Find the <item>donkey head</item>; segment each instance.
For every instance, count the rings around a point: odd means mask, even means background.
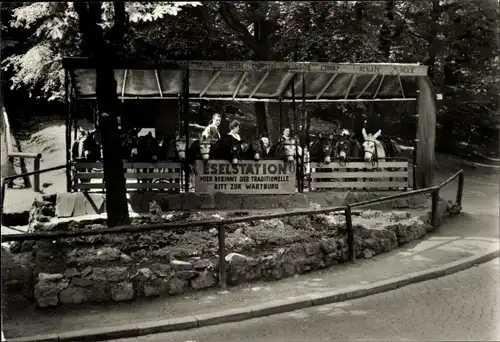
[[[364,158],[365,162],[369,162],[373,160],[377,157],[377,153],[376,142],[377,138],[381,135],[381,130],[378,131],[374,134],[367,134],[365,128],[362,129],[362,134],[365,141],[363,143],[364,154]]]

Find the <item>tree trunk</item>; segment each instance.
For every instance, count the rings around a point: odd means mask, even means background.
[[[391,48],[392,44],[392,33],[391,27],[394,20],[394,14],[395,0],[386,0],[385,7],[385,19],[380,31],[380,41],[379,50],[384,60],[387,62],[389,61]]]
[[[435,145],[436,111],[436,106],[435,95],[433,90],[432,83],[428,77],[421,77],[419,80],[419,87],[420,91],[418,101],[418,122],[417,137],[418,141],[417,148],[417,163],[418,167],[416,177],[417,184],[418,188],[423,188],[433,186],[434,166],[434,161],[435,157],[434,152]]]
[[[439,42],[437,38],[438,30],[438,22],[441,15],[441,11],[440,0],[432,0],[431,18],[430,23],[430,28],[427,41],[428,49],[428,57],[425,63],[428,67],[428,74],[431,80],[434,82],[436,58],[438,53],[439,45],[438,47]]]
[[[117,84],[114,77],[113,64],[117,57],[116,52],[120,45],[120,32],[122,39],[125,16],[124,3],[114,2],[115,12],[115,23],[112,31],[111,42],[114,46],[108,45],[105,41],[102,29],[98,24],[101,16],[101,3],[81,3],[75,2],[74,6],[79,16],[81,33],[85,42],[94,58],[96,67],[96,93],[98,112],[98,125],[103,150],[104,178],[106,194],[106,200],[107,222],[108,226],[126,225],[130,223],[126,193],[126,189],[118,125],[117,114],[119,103],[118,96],[116,92]]]
[[[123,164],[119,134],[117,116],[117,111],[118,97],[116,93],[116,83],[113,70],[110,64],[112,62],[104,58],[99,58],[98,63],[96,85],[97,90],[96,92],[99,111],[99,129],[101,137],[103,151],[104,179],[106,191],[106,202],[107,220],[108,226],[124,225],[130,223],[126,195],[126,185],[123,170]]]
[[[254,35],[260,44],[262,50],[260,53],[256,53],[257,60],[262,61],[267,61],[269,58],[269,40],[267,26],[267,22],[263,19],[254,23]],[[257,134],[258,136],[263,133],[268,133],[267,118],[266,107],[265,103],[261,102],[255,102],[255,109],[257,125]],[[256,6],[259,6],[258,2]]]

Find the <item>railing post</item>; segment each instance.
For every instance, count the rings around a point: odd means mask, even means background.
[[[457,193],[456,198],[456,202],[458,206],[461,206],[462,200],[463,191],[464,183],[464,175],[462,171],[459,176]]]
[[[40,185],[40,173],[35,173],[34,176],[34,191],[37,192],[41,192]],[[38,155],[34,160],[34,172],[38,172],[40,169],[40,158]]]
[[[354,239],[354,235],[352,221],[351,211],[351,207],[347,204],[345,211],[346,225],[347,237],[348,253],[348,257],[350,261],[355,262],[356,260],[355,256]]]
[[[219,285],[222,291],[226,290],[227,284],[226,272],[225,243],[225,225],[221,224],[217,226],[218,232],[219,255]]]
[[[3,178],[1,184],[0,201],[0,217],[2,213],[3,215],[3,207],[5,195],[6,189],[6,180],[4,179]],[[0,218],[1,220],[1,216]]]
[[[438,216],[439,196],[439,188],[432,193],[432,203],[431,220],[431,224],[434,230],[438,228]]]
[[[8,160],[8,162],[12,168],[12,170],[16,171],[15,170],[14,163],[14,159],[13,157],[9,157]],[[14,182],[13,184],[13,180],[9,180],[7,183],[8,188],[13,188]]]

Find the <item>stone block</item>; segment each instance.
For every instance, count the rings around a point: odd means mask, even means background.
[[[167,290],[170,295],[178,295],[183,293],[187,290],[189,283],[188,281],[180,279],[176,277],[173,277],[167,281]]]
[[[59,292],[64,289],[68,287],[69,281],[63,278],[63,274],[47,274],[41,273],[35,286],[34,291],[34,295],[37,305],[42,308],[53,306],[57,306],[59,303]]]
[[[208,272],[204,272],[200,274],[195,278],[190,281],[191,287],[196,290],[201,289],[212,287],[216,285],[217,283],[217,278],[212,274]]]
[[[105,271],[108,281],[113,282],[118,282],[122,281],[127,280],[129,275],[127,267],[112,267],[105,269]]]
[[[71,279],[70,285],[74,286],[83,287],[88,287],[92,286],[93,282],[91,279],[83,279],[79,277],[75,277]]]
[[[73,216],[74,209],[75,205],[75,203],[78,193],[61,193],[57,195],[57,198],[55,206],[56,210],[55,212],[57,217],[69,217]]]
[[[189,192],[190,193],[185,193],[171,199],[172,205],[178,206],[180,207],[176,210],[188,210],[199,209],[201,205],[200,199],[199,198],[199,194],[197,194]]]
[[[132,300],[134,297],[134,291],[133,284],[129,282],[119,282],[121,283],[112,284],[111,287],[111,297],[113,300],[118,302],[123,301]]]
[[[107,282],[93,282],[89,289],[90,291],[89,297],[89,301],[94,302],[105,302],[109,301],[111,297],[110,294],[110,290]]]
[[[88,301],[90,294],[90,290],[86,288],[74,286],[70,286],[60,291],[59,297],[62,304],[80,304]]]

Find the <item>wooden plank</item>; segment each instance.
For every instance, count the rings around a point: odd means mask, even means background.
[[[326,188],[396,188],[394,187],[401,188],[409,187],[408,182],[392,182],[386,181],[388,182],[317,182],[311,183],[313,188],[317,187]]]
[[[180,183],[147,183],[149,184],[126,183],[126,188],[129,189],[180,189]],[[84,183],[82,184],[80,183],[75,185],[76,189],[86,190],[91,189],[104,189],[106,184],[102,183]]]
[[[340,168],[346,169],[353,168],[365,168],[369,169],[384,168],[408,168],[408,161],[386,161],[384,162],[380,162],[373,165],[370,161],[369,163],[363,162],[348,162],[345,164],[341,164],[338,162],[330,162],[327,166],[323,164],[318,166],[318,163],[310,163],[310,167],[313,168],[329,169]]]
[[[311,179],[326,178],[385,178],[403,177],[402,178],[408,177],[408,171],[392,171],[394,172],[386,171],[378,171],[370,172],[357,171],[355,172],[311,172]]]
[[[180,173],[163,173],[159,172],[149,173],[135,173],[129,172],[124,174],[126,179],[147,179],[151,178],[156,179],[160,178],[165,179],[181,179]],[[104,175],[103,173],[95,172],[88,173],[80,172],[76,172],[75,177],[79,179],[103,179]]]
[[[124,168],[128,168],[132,169],[139,168],[150,168],[179,169],[182,167],[181,163],[169,162],[145,163],[139,163],[124,162]],[[87,169],[92,168],[103,169],[103,162],[75,162],[74,164],[75,168],[82,169]]]
[[[103,167],[103,163],[101,162],[74,162],[74,167],[77,169],[86,169],[95,168],[102,169]]]

